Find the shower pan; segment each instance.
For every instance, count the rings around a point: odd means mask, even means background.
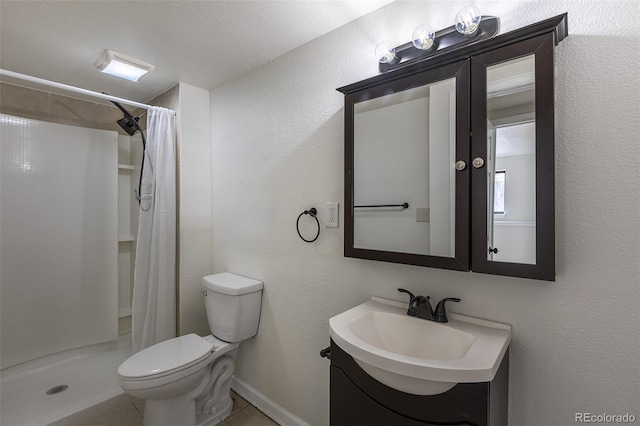
[[[0,374],[2,424],[13,426],[44,426],[65,419],[81,416],[86,412],[87,418],[132,399],[118,387],[116,371],[119,365],[131,355],[130,335],[126,334],[120,337],[117,341],[94,345],[47,356],[2,370]]]

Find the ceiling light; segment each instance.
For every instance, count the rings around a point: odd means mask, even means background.
[[[135,58],[109,49],[108,49],[103,52],[95,63],[96,67],[103,72],[132,81],[137,81],[144,75],[153,70],[155,66]]]

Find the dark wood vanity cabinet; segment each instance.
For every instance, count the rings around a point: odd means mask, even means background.
[[[452,46],[430,57],[339,89],[345,96],[345,224],[344,255],[348,257],[553,281],[555,277],[554,179],[554,48],[567,34],[567,18],[565,14],[514,31],[458,47]]]
[[[426,396],[408,394],[391,388],[377,381],[364,372],[351,357],[332,341],[331,346],[330,391],[330,425],[335,426],[382,426],[457,425],[492,426],[508,425],[508,384],[509,354],[508,349],[495,377],[491,382],[481,383],[461,383],[443,394]]]

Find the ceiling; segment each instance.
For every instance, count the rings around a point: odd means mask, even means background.
[[[240,75],[258,67],[316,38],[389,3],[394,0],[324,1],[299,0],[295,1],[196,1],[192,0],[172,1],[14,1],[0,0],[0,68],[82,88],[146,103],[180,81],[205,89],[212,89]],[[94,66],[96,59],[107,47],[155,65],[156,69],[135,83],[99,72]]]

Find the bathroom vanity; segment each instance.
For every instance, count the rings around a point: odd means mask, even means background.
[[[347,257],[553,281],[555,277],[554,174],[554,49],[567,35],[566,13],[498,36],[481,22],[477,34],[488,36],[448,43],[451,28],[438,32],[435,51],[419,53],[410,43],[398,47],[397,64],[380,66],[381,74],[337,89],[345,95],[345,226],[344,253]],[[412,301],[408,304],[375,298],[331,318],[330,417],[331,425],[506,425],[508,421],[508,392],[510,325],[456,314],[433,316],[427,297],[410,295]],[[429,315],[419,315],[420,307],[426,305]],[[488,17],[485,25],[494,25],[497,18]]]
[[[377,381],[370,376],[345,352],[332,340],[331,345],[330,390],[330,425],[335,426],[354,426],[359,425],[374,426],[405,425],[409,426],[426,425],[479,425],[492,426],[507,425],[508,383],[509,355],[507,350],[494,379],[488,382],[470,383],[459,383],[448,391],[438,395],[413,395],[393,389]]]
[[[508,413],[509,344],[511,339],[511,329],[509,325],[453,313],[449,313],[445,323],[416,317],[405,303],[375,297],[330,319],[330,420],[332,426],[379,425],[506,425]]]

